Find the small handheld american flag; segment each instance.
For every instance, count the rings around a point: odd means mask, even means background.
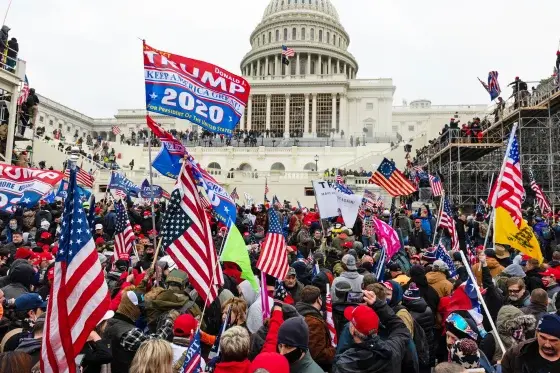
[[[20,94],[18,98],[17,104],[20,106],[25,102],[26,102],[29,95],[29,84],[27,76],[25,74],[25,76],[22,88],[20,92]]]
[[[134,244],[135,236],[130,223],[126,210],[122,201],[117,201],[115,204],[116,215],[117,215],[115,228],[114,253],[115,261],[121,259],[128,260],[129,256]]]
[[[429,182],[432,189],[432,192],[433,196],[438,197],[442,195],[443,193],[443,188],[441,180],[438,176],[435,176],[430,174],[429,177]]]
[[[447,197],[445,197],[443,201],[443,208],[441,212],[440,227],[447,229],[451,237],[452,245],[452,251],[458,251],[460,247],[459,242],[458,236],[453,215],[451,210],[451,206]]]
[[[531,189],[535,192],[536,202],[540,209],[542,214],[546,213],[547,212],[552,211],[550,204],[546,198],[542,190],[538,184],[536,182],[532,170],[529,171],[530,185]]]

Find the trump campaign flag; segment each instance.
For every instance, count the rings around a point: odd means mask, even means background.
[[[245,79],[215,65],[205,62],[157,50],[143,43],[143,52],[145,79],[146,105],[147,110],[153,112],[184,119],[198,125],[211,132],[232,135],[235,128],[244,112],[248,101],[250,89],[249,83]]]
[[[339,209],[343,219],[346,226],[354,226],[358,213],[360,207],[364,196],[354,194],[349,188],[342,184],[336,183],[334,187]]]
[[[182,165],[182,159],[185,152],[178,153],[176,147],[173,143],[169,142],[163,142],[162,145],[163,145],[160,151],[152,163],[152,167],[161,173],[161,174],[170,178],[176,179],[180,173]]]
[[[134,197],[138,197],[140,192],[140,187],[133,183],[133,182],[126,178],[126,176],[117,172],[112,172],[108,187],[109,189],[114,190],[119,190]]]
[[[55,184],[61,181],[64,176],[62,172],[26,168],[8,165],[0,165],[0,211],[13,212],[17,205],[22,205],[27,207],[31,207],[38,203],[40,199],[50,192]]]
[[[163,194],[163,190],[160,186],[156,185],[150,185],[149,180],[145,179],[141,186],[141,191],[140,196],[147,199],[152,198],[152,194],[153,194],[153,198],[156,199],[161,198]]]
[[[64,200],[67,198],[68,182],[67,180],[62,180],[59,186],[56,196],[61,198]],[[83,188],[78,185],[76,185],[76,190],[82,200],[89,200],[91,196],[91,192],[86,189]]]
[[[387,260],[389,260],[398,252],[401,247],[401,244],[397,232],[393,228],[383,221],[379,219],[373,219],[375,227],[375,231],[378,237],[378,238],[386,249]]]

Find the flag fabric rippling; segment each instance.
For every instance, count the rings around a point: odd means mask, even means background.
[[[544,214],[544,213],[552,211],[551,207],[548,201],[539,185],[537,184],[532,171],[529,171],[530,182],[530,186],[531,188],[535,193],[536,201],[542,213]]]
[[[438,176],[430,175],[429,176],[429,182],[432,189],[432,192],[433,196],[438,197],[442,195],[443,193],[443,188],[441,180]]]
[[[129,256],[134,244],[135,236],[128,217],[126,209],[122,201],[118,201],[115,203],[116,217],[114,248],[114,256],[115,260],[123,259],[128,260]]]
[[[455,277],[457,274],[456,268],[452,259],[446,249],[444,245],[440,243],[437,248],[435,254],[436,258],[445,262],[449,269],[449,272],[451,277]]]
[[[408,195],[413,193],[417,190],[404,175],[402,172],[397,169],[393,162],[392,162],[385,157],[383,161],[368,182],[370,183],[374,183],[384,188],[390,195],[394,197]]]
[[[186,357],[184,362],[182,366],[179,370],[179,373],[196,373],[200,372],[201,364],[201,351],[200,330],[197,330],[192,339],[186,353]]]
[[[94,182],[95,182],[95,178],[82,168],[76,167],[77,169],[77,183],[84,186],[88,188],[93,188]],[[65,178],[69,177],[70,170],[66,169],[64,174]]]
[[[286,249],[286,244],[277,213],[274,209],[268,209],[269,221],[269,229],[261,245],[261,253],[257,262],[256,267],[265,273],[270,275],[278,279],[283,279],[287,273],[289,268]]]
[[[452,211],[451,210],[451,206],[447,197],[443,201],[443,208],[441,212],[440,223],[440,227],[447,229],[451,237],[452,249],[453,251],[457,251],[460,248],[458,236]]]
[[[337,337],[336,330],[333,317],[333,309],[332,298],[327,284],[326,308],[326,319],[328,330],[329,330],[331,346],[336,348],[338,342]]]

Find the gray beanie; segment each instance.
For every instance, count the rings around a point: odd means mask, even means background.
[[[309,330],[307,325],[303,317],[299,316],[298,317],[294,317],[287,320],[280,326],[278,333],[277,343],[287,345],[287,346],[299,348],[303,350],[307,350],[309,341]]]

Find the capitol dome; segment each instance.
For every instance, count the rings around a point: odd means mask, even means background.
[[[241,62],[241,70],[243,75],[255,79],[273,79],[279,76],[340,75],[344,74],[349,79],[355,79],[358,69],[358,63],[352,54],[348,50],[350,38],[340,21],[338,13],[330,0],[271,0],[264,12],[262,19],[250,35],[251,50],[246,54]],[[286,67],[282,65],[281,54],[283,45],[294,50],[295,55],[290,59],[290,65]]]

